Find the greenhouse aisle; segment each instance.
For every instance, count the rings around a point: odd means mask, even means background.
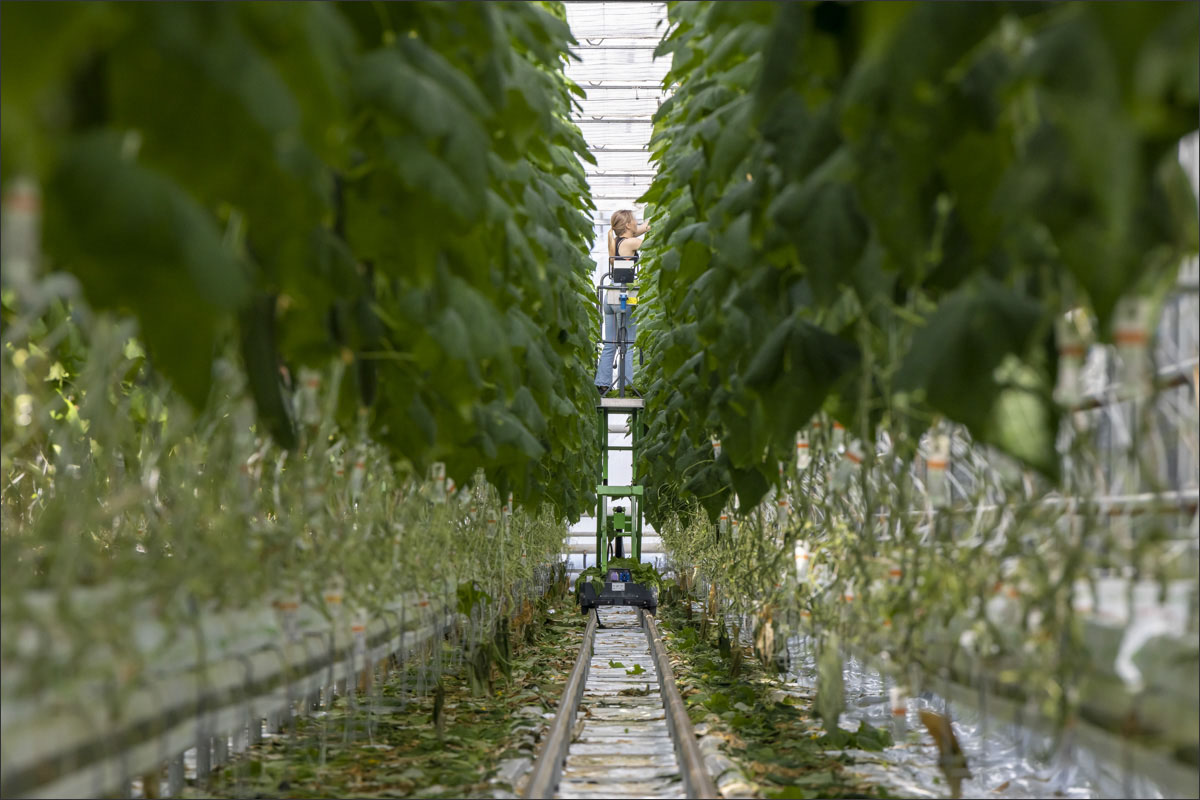
[[[638,220],[645,217],[645,206],[637,200],[649,187],[655,173],[648,154],[653,116],[669,93],[661,83],[670,58],[653,59],[654,51],[667,27],[666,3],[654,2],[566,2],[567,19],[578,45],[572,50],[580,57],[567,63],[566,74],[586,92],[573,115],[597,164],[583,163],[595,208],[595,237],[591,254],[596,263],[592,284],[598,287],[608,269],[607,234],[612,213],[620,209],[633,209]],[[595,563],[595,515],[586,515],[572,526],[566,555],[573,574]],[[646,526],[641,560],[662,569],[667,557],[652,526]],[[628,485],[632,476],[632,453],[617,452],[610,458],[611,484]],[[611,445],[629,446],[631,437],[613,432],[608,436]]]

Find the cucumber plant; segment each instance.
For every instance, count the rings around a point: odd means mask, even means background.
[[[680,567],[694,568],[765,628],[817,633],[820,646],[888,654],[893,677],[907,683],[912,666],[939,671],[984,666],[1060,721],[1078,704],[1082,673],[1112,673],[1084,644],[1076,606],[1099,569],[1133,569],[1140,577],[1180,575],[1169,540],[1170,514],[1130,524],[1144,535],[1116,534],[1091,511],[1064,513],[1063,494],[1087,508],[1105,492],[1103,447],[1113,452],[1114,471],[1139,469],[1147,489],[1165,488],[1169,478],[1143,447],[1162,435],[1145,409],[1134,420],[1134,444],[1119,447],[1054,397],[1064,314],[1092,329],[1090,343],[1114,343],[1133,364],[1147,360],[1148,337],[1135,349],[1122,332],[1123,309],[1161,303],[1185,257],[1197,253],[1197,200],[1178,160],[1179,141],[1197,128],[1196,20],[1167,4],[740,4],[671,3],[671,27],[657,50],[673,59],[664,83],[674,92],[656,113],[650,152],[658,173],[643,199],[655,234],[642,259],[648,275],[639,334],[646,353],[648,428],[639,473],[646,476],[648,514]],[[763,645],[787,638],[760,630]]]
[[[1178,141],[1196,127],[1195,27],[1178,6],[1101,4],[869,6],[697,3],[671,6],[672,27],[657,51],[674,59],[663,84],[676,87],[657,113],[651,147],[659,174],[644,196],[657,235],[647,251],[654,315],[641,330],[657,379],[649,386],[650,438],[644,451],[650,486],[674,485],[702,501],[714,519],[732,490],[751,508],[775,479],[777,461],[790,458],[795,436],[822,409],[867,442],[876,430],[905,431],[908,450],[937,414],[965,425],[977,440],[994,446],[1055,481],[1061,476],[1055,444],[1062,414],[1050,397],[1057,363],[1053,321],[1072,307],[1089,309],[1104,341],[1112,341],[1114,308],[1131,293],[1161,297],[1185,255],[1197,250],[1196,201],[1177,158]],[[715,433],[724,445],[714,460],[707,442]]]
[[[560,8],[553,4],[417,5],[397,6],[311,5],[152,8],[109,3],[75,10],[14,6],[4,35],[6,116],[3,179],[33,175],[44,187],[46,261],[77,276],[92,307],[131,312],[156,370],[198,411],[211,401],[213,360],[230,337],[238,338],[260,423],[284,448],[294,448],[296,431],[283,396],[289,374],[339,358],[355,365],[334,413],[343,427],[352,427],[364,407],[376,438],[419,472],[440,460],[461,485],[483,468],[490,482],[522,503],[552,503],[574,518],[591,503],[587,476],[595,446],[585,419],[591,406],[588,375],[597,325],[590,303],[590,202],[579,157],[591,157],[568,113],[577,88],[562,73],[572,39]],[[27,47],[32,38],[44,38],[36,54]]]
[[[38,186],[42,203],[23,223],[44,277],[17,282],[6,208],[3,314],[3,652],[23,690],[62,688],[93,676],[132,685],[211,615],[259,611],[305,599],[335,617],[342,607],[373,613],[407,593],[453,606],[454,586],[478,584],[492,598],[459,633],[464,649],[486,642],[504,656],[507,625],[560,551],[566,521],[591,506],[595,446],[590,370],[596,329],[590,287],[591,206],[580,158],[590,158],[568,111],[581,91],[562,74],[572,39],[558,4],[300,4],[156,8],[102,3],[75,8],[23,5],[5,10],[2,63],[5,124],[0,140],[3,184]],[[437,464],[448,477],[429,480]]]

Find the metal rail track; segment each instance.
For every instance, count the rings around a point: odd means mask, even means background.
[[[720,796],[708,774],[653,617],[639,609],[619,608],[591,614],[577,660],[569,677],[557,713],[523,796],[530,798],[609,798],[613,797],[712,798]]]

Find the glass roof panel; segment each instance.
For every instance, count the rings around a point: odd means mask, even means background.
[[[592,154],[597,161],[597,165],[585,164],[585,170],[589,175],[596,174],[609,174],[615,172],[654,172],[649,160],[649,153],[644,149],[631,150],[593,149]]]
[[[579,100],[581,108],[579,115],[581,121],[596,117],[609,117],[618,116],[628,118],[643,118],[648,121],[657,110],[660,104],[659,96],[644,97],[638,98],[638,90],[611,90],[593,89],[588,91],[588,98]]]
[[[611,143],[620,144],[633,138],[640,142],[649,142],[652,130],[650,121],[624,117],[603,117],[598,119],[576,119],[577,123],[587,142],[598,144]]]
[[[574,35],[581,45],[590,44],[584,39],[637,38],[657,40],[661,38],[667,27],[665,2],[566,2],[568,21]]]
[[[654,59],[654,49],[668,28],[665,2],[566,2],[567,19],[579,45],[572,50],[581,60],[568,62],[567,73],[587,94],[573,116],[598,164],[584,164],[594,202],[597,237],[592,251],[597,261],[596,281],[607,271],[607,234],[610,215],[618,209],[632,208],[640,219],[644,213],[644,206],[635,202],[649,186],[655,172],[649,162],[647,148],[652,131],[651,118],[666,95],[661,83],[670,67],[670,56]]]

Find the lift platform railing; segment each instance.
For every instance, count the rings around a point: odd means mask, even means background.
[[[609,256],[609,267],[597,289],[597,303],[602,315],[605,305],[616,305],[620,308],[617,315],[616,340],[611,340],[601,337],[600,345],[616,344],[618,348],[616,361],[618,397],[624,398],[626,387],[625,378],[626,372],[625,367],[629,346],[634,344],[627,338],[627,327],[630,315],[638,303],[638,294],[640,287],[634,283],[636,275],[633,265],[637,263],[637,258],[627,257]],[[642,362],[642,352],[639,347],[639,367]],[[617,266],[617,262],[621,262],[630,266]]]

